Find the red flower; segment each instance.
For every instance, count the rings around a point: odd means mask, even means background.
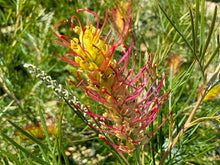
[[[87,113],[95,121],[96,125],[88,124],[95,129],[106,134],[118,137],[120,139],[117,144],[110,142],[101,136],[100,138],[109,144],[115,147],[120,152],[129,153],[133,151],[135,145],[146,143],[159,127],[161,127],[168,117],[165,119],[153,133],[149,134],[146,129],[156,118],[160,107],[168,100],[169,93],[160,95],[160,93],[165,76],[163,76],[161,81],[158,82],[158,75],[154,76],[157,66],[152,66],[151,60],[152,56],[150,53],[150,59],[147,65],[143,67],[140,71],[136,71],[135,65],[137,58],[136,54],[131,68],[128,67],[131,51],[134,44],[134,36],[131,27],[132,18],[130,15],[128,23],[122,17],[123,25],[122,32],[117,40],[113,38],[110,30],[105,37],[101,36],[103,30],[107,21],[108,9],[106,11],[103,25],[99,29],[99,19],[98,15],[91,11],[86,9],[81,9],[76,12],[86,11],[94,15],[97,20],[96,28],[91,24],[83,28],[77,16],[72,16],[71,21],[62,21],[56,24],[53,28],[62,23],[70,23],[75,33],[79,35],[79,38],[73,38],[63,35],[59,35],[54,32],[57,37],[62,41],[56,41],[56,42],[65,46],[70,49],[70,53],[65,55],[64,57],[57,55],[62,59],[73,65],[77,66],[80,70],[76,73],[80,83],[75,85],[86,92],[88,96],[94,100],[98,101],[108,110],[103,114],[97,114],[91,111],[89,107],[85,110],[81,109],[79,105],[75,105],[85,113]],[[122,56],[117,62],[113,56],[119,56],[115,50],[120,47],[123,47]],[[129,34],[131,35],[132,39],[130,46],[128,47],[123,44]],[[81,73],[82,74],[86,75],[87,79],[82,79]],[[74,19],[76,19],[79,26],[74,25]]]

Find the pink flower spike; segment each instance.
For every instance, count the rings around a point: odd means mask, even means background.
[[[69,53],[63,56],[61,56],[55,53],[58,57],[77,67],[76,76],[79,79],[75,82],[69,79],[69,82],[73,84],[87,94],[87,96],[94,101],[99,103],[101,109],[96,112],[88,107],[83,109],[81,105],[73,105],[93,120],[94,124],[88,123],[90,127],[104,134],[108,134],[109,138],[100,137],[103,141],[112,146],[119,152],[126,153],[132,153],[138,145],[142,145],[145,141],[150,139],[155,133],[164,123],[170,115],[166,116],[162,123],[158,123],[158,126],[149,137],[147,133],[148,127],[156,118],[161,107],[167,102],[170,92],[165,93],[163,89],[163,85],[165,78],[164,74],[161,80],[157,74],[157,66],[152,66],[152,54],[149,54],[149,60],[147,64],[140,69],[135,66],[138,58],[136,53],[133,62],[131,60],[132,51],[135,39],[133,31],[131,30],[132,22],[132,17],[125,17],[117,20],[121,27],[118,28],[120,32],[119,36],[114,36],[113,38],[112,30],[107,30],[107,34],[103,37],[103,31],[106,26],[108,17],[108,7],[105,12],[104,19],[101,27],[99,29],[99,16],[95,13],[87,9],[79,9],[77,12],[85,11],[91,13],[96,19],[96,25],[93,27],[93,20],[89,21],[85,26],[82,26],[79,18],[75,15],[71,17],[71,21],[59,21],[53,28],[53,32],[58,39],[56,42],[70,49]],[[71,24],[73,31],[77,34],[73,36],[59,35],[55,32],[55,28],[59,25],[65,23]],[[126,38],[131,35],[131,40],[129,45],[124,45]],[[118,49],[123,48],[121,57],[114,58],[114,56],[120,56]],[[116,143],[114,143],[109,139],[113,137],[118,138]],[[117,11],[114,13],[110,13],[109,16],[116,14],[121,11]],[[78,26],[75,26],[74,22],[78,21]]]

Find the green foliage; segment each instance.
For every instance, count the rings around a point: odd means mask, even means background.
[[[40,68],[61,84],[73,94],[79,98],[81,102],[87,105],[92,105],[97,113],[105,110],[102,106],[88,98],[84,92],[67,82],[68,78],[75,80],[77,68],[65,63],[56,56],[54,52],[64,55],[68,50],[54,42],[55,37],[51,29],[59,21],[70,19],[72,15],[77,14],[82,23],[94,22],[95,18],[85,13],[77,13],[76,9],[87,8],[99,14],[102,24],[106,7],[113,7],[114,3],[110,0],[104,1],[55,0],[51,1],[17,0],[0,0],[0,104],[0,164],[53,164],[57,165],[66,164],[89,164],[93,161],[99,164],[126,164],[126,160],[131,164],[157,164],[161,161],[168,146],[182,129],[200,98],[205,98],[219,81],[220,68],[219,53],[219,22],[220,16],[219,3],[213,3],[203,0],[171,0],[143,1],[132,0],[132,29],[135,35],[135,44],[131,54],[138,54],[137,70],[147,63],[149,53],[153,53],[153,63],[157,64],[159,75],[165,74],[166,78],[163,87],[166,92],[172,90],[169,101],[161,109],[157,118],[147,131],[152,132],[166,117],[172,111],[171,116],[146,145],[138,147],[133,156],[120,154],[99,139],[98,134],[81,120],[64,101],[60,99],[38,79],[33,76],[23,67],[23,63],[30,63]],[[220,109],[219,98],[213,97],[207,101],[199,103],[190,126],[181,136],[166,158],[165,164],[193,164],[216,165],[220,163],[219,122]],[[46,137],[39,140],[24,129],[31,125],[42,126]],[[64,33],[68,36],[74,35],[67,24],[58,27],[59,32]],[[57,127],[57,135],[50,134],[47,126],[51,124]],[[174,68],[173,55],[177,55],[178,66]],[[83,155],[83,148],[90,149],[91,155]],[[112,28],[110,20],[104,32]],[[20,137],[16,132],[20,132],[25,138]],[[73,153],[80,153],[78,156]],[[212,8],[213,4],[217,6]]]

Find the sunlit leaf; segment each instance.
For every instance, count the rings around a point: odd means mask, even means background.
[[[220,81],[218,81],[218,82],[213,85],[213,86],[209,91],[205,97],[203,101],[207,101],[211,100],[220,96]]]
[[[45,135],[44,130],[42,125],[39,126],[35,125],[31,125],[29,126],[28,126],[24,128],[23,129],[28,133],[34,137],[40,139],[45,138]],[[47,126],[48,133],[54,135],[56,135],[57,131],[57,127],[53,125],[49,125],[51,126]],[[20,131],[18,131],[15,133],[21,137],[21,138],[26,139],[27,137],[23,135]]]

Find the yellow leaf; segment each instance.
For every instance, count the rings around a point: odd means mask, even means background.
[[[29,134],[36,138],[40,139],[45,138],[45,135],[44,130],[42,125],[39,126],[35,125],[30,125],[22,129],[25,131]],[[55,135],[57,132],[57,127],[53,125],[49,125],[51,126],[47,126],[48,133],[51,134]],[[15,133],[18,135],[23,139],[24,139],[28,138],[20,132],[18,131]]]
[[[209,91],[206,95],[204,99],[202,100],[204,101],[208,101],[218,97],[219,95],[220,97],[220,81],[218,81]]]

